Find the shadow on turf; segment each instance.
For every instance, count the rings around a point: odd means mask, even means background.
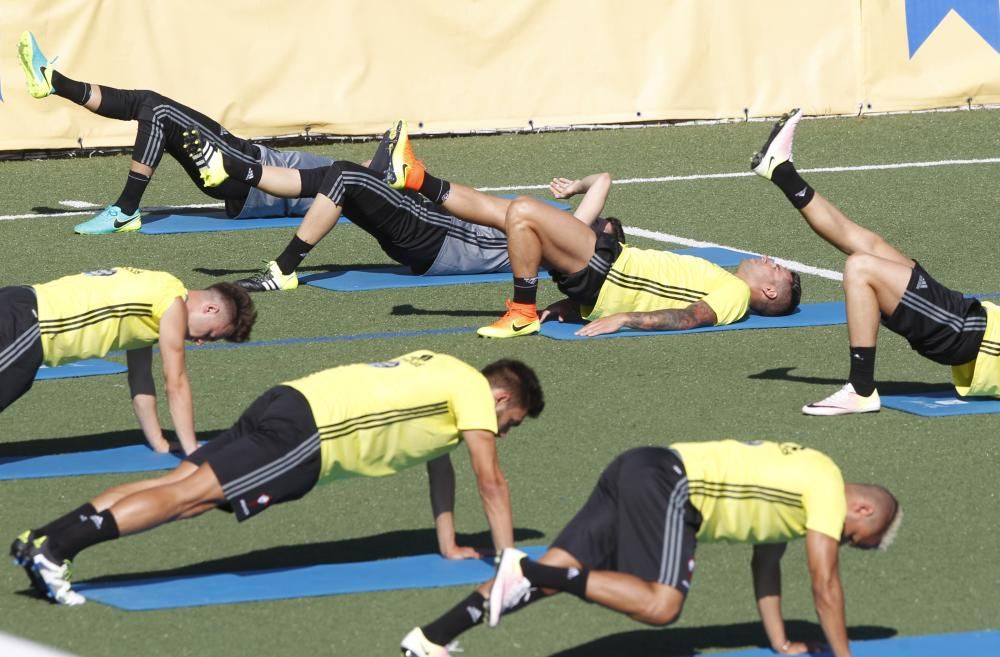
[[[301,266],[295,270],[301,278],[304,273],[333,273],[343,271],[349,271],[369,269],[383,269],[393,265],[390,263],[371,263],[344,265],[335,265],[331,264],[321,265],[315,265],[306,267]],[[195,267],[192,271],[206,275],[216,277],[226,277],[230,276],[257,272],[261,270],[261,267],[249,269],[220,269],[201,267]]]
[[[274,547],[171,569],[104,576],[88,580],[93,583],[106,583],[142,579],[185,577],[236,572],[308,567],[306,566],[358,562],[437,553],[438,543],[434,529],[394,531],[372,536],[335,541]],[[457,534],[458,544],[482,547],[492,545],[491,533],[487,531],[473,534]],[[543,538],[546,534],[534,529],[514,528],[514,539],[518,542]]]
[[[394,316],[438,316],[461,317],[496,317],[500,311],[495,309],[489,310],[455,310],[425,309],[417,308],[409,304],[400,304],[393,307],[390,314]]]
[[[769,648],[766,636],[759,622],[723,625],[642,630],[613,634],[554,654],[549,657],[606,657],[610,655],[654,655],[658,657],[688,657],[701,654],[706,649]],[[788,636],[807,642],[820,642],[824,641],[822,629],[817,623],[798,620],[785,621]],[[848,635],[851,641],[860,641],[889,638],[897,634],[897,629],[871,625],[857,625],[848,628]]]
[[[822,385],[841,386],[846,382],[845,378],[833,378],[795,375],[790,373],[795,367],[781,367],[765,370],[756,374],[748,375],[749,379],[790,381],[809,384]],[[928,394],[930,393],[951,390],[951,386],[945,383],[935,383],[892,381],[878,381],[877,386],[881,395],[891,395]]]
[[[55,438],[35,439],[17,442],[0,443],[0,458],[36,457],[45,455],[92,451],[120,447],[145,444],[140,431],[135,429],[132,430]],[[172,431],[164,430],[164,436],[168,441],[177,442],[176,436]],[[199,431],[199,436],[213,437],[222,431]]]

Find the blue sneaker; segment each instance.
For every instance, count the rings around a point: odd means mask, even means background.
[[[21,36],[18,43],[18,58],[26,77],[26,83],[30,94],[36,98],[43,98],[53,93],[54,89],[51,81],[54,59],[50,62],[41,51],[31,31],[24,31]]]
[[[79,234],[92,235],[130,232],[138,230],[141,226],[141,214],[138,210],[131,215],[124,214],[118,206],[110,205],[97,215],[91,219],[75,226],[74,231]]]

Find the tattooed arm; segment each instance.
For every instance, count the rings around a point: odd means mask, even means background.
[[[667,309],[654,311],[618,313],[603,317],[582,327],[576,334],[583,336],[594,336],[614,332],[622,328],[629,328],[643,330],[681,330],[714,325],[718,319],[713,309],[702,300],[681,309]]]

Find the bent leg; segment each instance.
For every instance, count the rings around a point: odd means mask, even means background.
[[[889,317],[893,314],[907,288],[913,269],[913,261],[908,259],[909,265],[867,254],[856,254],[848,257],[845,265],[843,285],[845,293],[849,340],[851,347],[875,347],[881,316]]]
[[[900,252],[883,238],[872,231],[855,223],[830,201],[817,192],[811,202],[799,211],[811,229],[828,242],[847,255],[858,254],[869,254],[888,261],[911,267],[914,262]]]
[[[441,204],[444,208],[457,217],[468,222],[491,227],[504,231],[506,222],[506,213],[512,201],[487,194],[470,187],[452,182],[449,197]]]
[[[585,268],[594,252],[597,237],[593,231],[570,214],[557,209],[538,200],[520,196],[509,205],[506,217],[506,231],[508,238],[508,250],[514,276],[523,278],[536,277],[542,262],[547,263],[554,270],[565,273],[572,273]]]

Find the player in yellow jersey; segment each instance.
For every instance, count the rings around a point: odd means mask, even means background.
[[[881,486],[844,483],[839,468],[823,453],[791,443],[723,441],[635,448],[620,454],[605,471],[587,502],[537,561],[518,549],[506,549],[499,555],[495,577],[432,623],[412,629],[401,643],[404,657],[448,657],[447,645],[459,634],[486,620],[494,627],[503,615],[554,593],[566,592],[651,625],[669,625],[678,618],[691,585],[696,543],[721,541],[753,544],[752,577],[759,612],[772,649],[781,654],[807,653],[806,644],[788,638],[781,613],[781,560],[788,541],[804,537],[815,605],[825,636],[836,657],[850,656],[838,564],[839,545],[886,549],[895,536],[903,516],[897,500]]]
[[[801,294],[799,275],[765,257],[742,261],[734,275],[702,259],[659,251],[639,249],[623,244],[624,234],[606,230],[607,219],[599,218],[612,183],[609,174],[596,174],[577,181],[556,178],[550,187],[558,199],[584,192],[585,198],[573,215],[526,196],[510,201],[495,198],[471,188],[432,177],[414,155],[405,135],[392,144],[392,174],[399,187],[438,190],[441,205],[455,216],[476,223],[485,223],[502,210],[514,285],[514,299],[507,302],[508,311],[496,322],[477,331],[483,337],[508,338],[538,333],[541,322],[550,317],[561,320],[579,317],[591,321],[578,332],[588,336],[614,332],[623,328],[646,330],[673,330],[727,324],[740,320],[749,309],[764,315],[788,314],[797,307]],[[539,316],[536,306],[538,272],[543,263],[567,299],[548,308]]]
[[[162,359],[168,405],[178,439],[186,454],[197,448],[191,391],[186,368],[184,346],[186,339],[200,343],[222,339],[237,342],[247,341],[257,313],[246,291],[230,283],[219,283],[202,290],[187,290],[179,279],[167,273],[118,266],[69,276],[39,285],[0,288],[0,412],[30,389],[41,364],[50,366],[104,355],[115,350],[126,350],[133,409],[148,443],[156,452],[169,452],[170,446],[163,436],[157,414],[155,391],[152,375],[152,345],[158,344]]]
[[[300,498],[319,483],[358,476],[383,477],[419,463],[426,463],[440,554],[449,559],[478,558],[478,550],[456,544],[453,513],[456,478],[448,454],[462,443],[466,444],[496,551],[514,546],[509,489],[498,461],[496,441],[528,417],[538,417],[545,404],[536,374],[520,361],[500,360],[479,371],[451,356],[418,350],[389,361],[341,366],[273,387],[253,402],[232,428],[194,452],[170,474],[111,488],[77,509],[40,528],[22,533],[11,546],[12,557],[24,568],[36,589],[59,604],[78,605],[85,600],[69,586],[69,562],[83,548],[182,518],[193,517],[217,507],[229,508],[241,522],[276,504]]]
[[[795,108],[777,123],[767,141],[751,162],[753,171],[778,186],[815,232],[846,255],[843,280],[846,302],[850,360],[848,382],[832,395],[802,408],[803,414],[828,416],[879,411],[880,401],[874,379],[876,339],[880,323],[906,339],[914,350],[932,361],[952,367],[952,380],[958,394],[1000,397],[1000,306],[966,296],[939,283],[916,261],[904,255],[880,236],[854,222],[800,178],[792,162],[792,146],[795,130],[803,115]]]

